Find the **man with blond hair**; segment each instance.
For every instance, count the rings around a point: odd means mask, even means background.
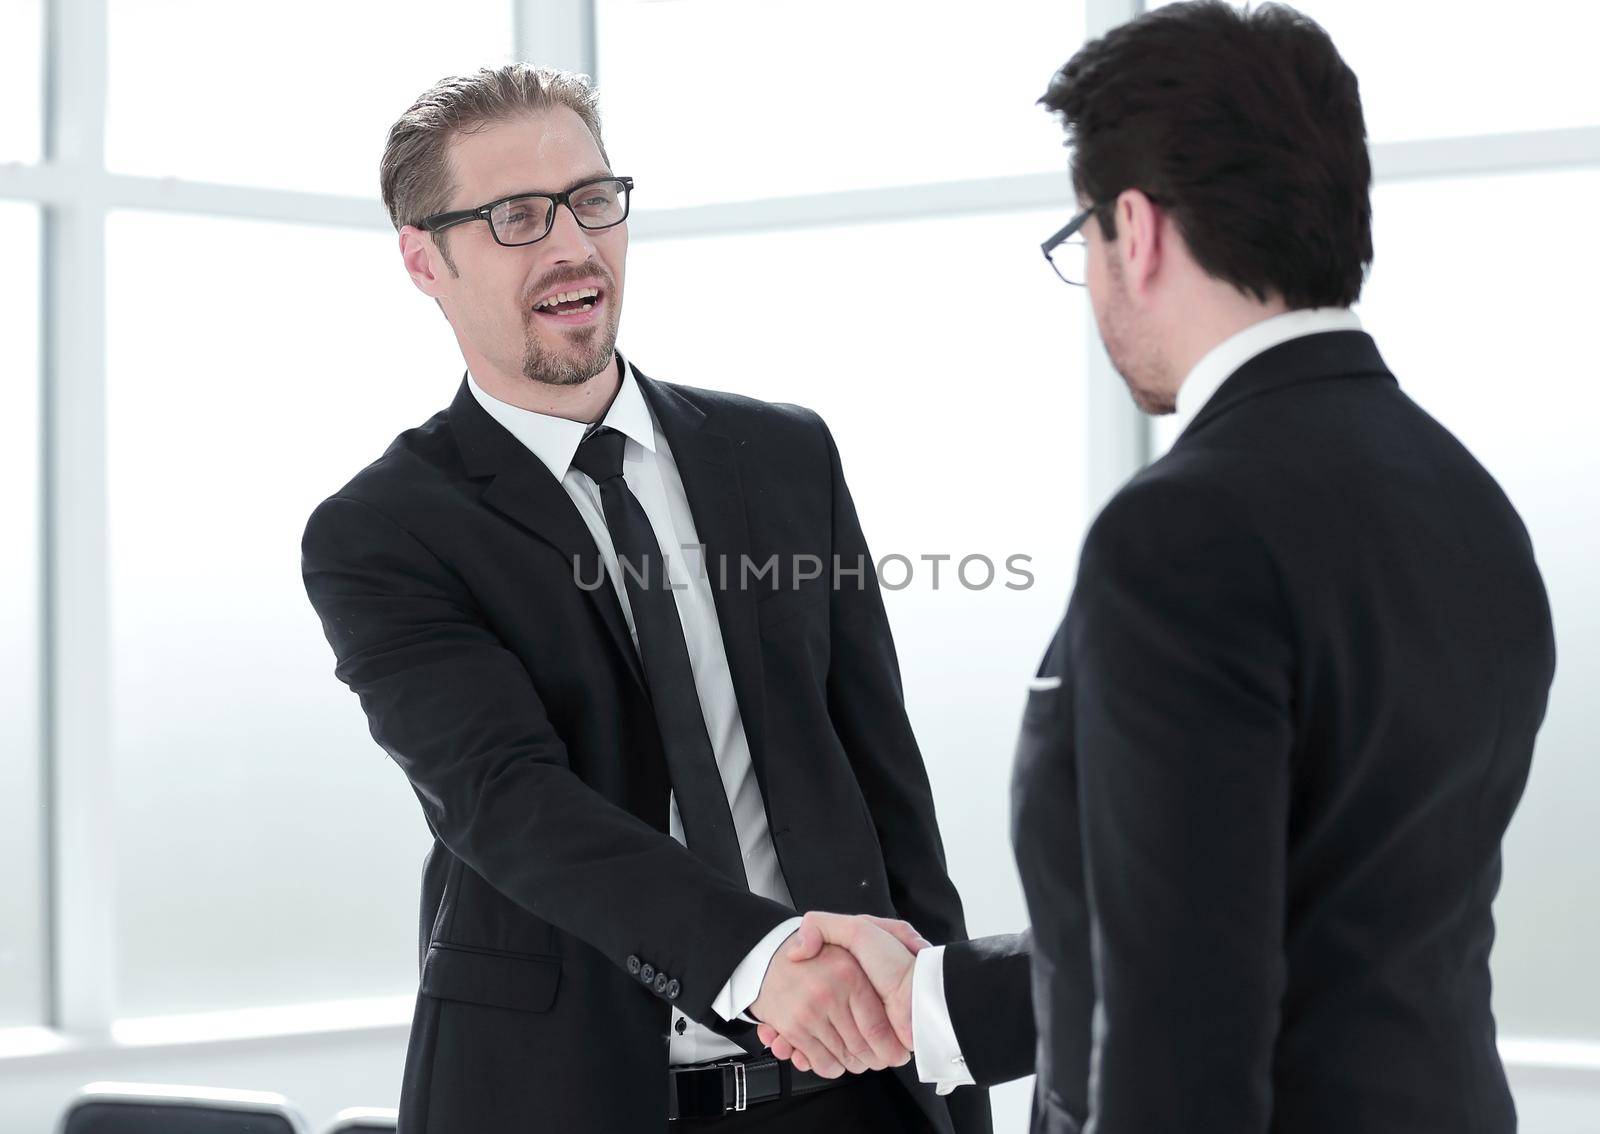
[[[337,659],[336,675],[359,695],[373,735],[407,775],[435,839],[422,876],[421,977],[399,1109],[406,1134],[651,1131],[988,1131],[988,1099],[975,1086],[945,1100],[915,1080],[907,1047],[853,956],[838,948],[798,963],[778,951],[808,908],[908,919],[939,944],[965,938],[961,905],[946,870],[927,777],[903,706],[897,662],[876,578],[830,433],[814,412],[651,380],[617,353],[633,180],[610,169],[592,91],[584,77],[518,64],[439,81],[393,125],[382,162],[382,188],[409,278],[443,310],[467,365],[451,406],[406,433],[313,512],[303,540],[304,581]],[[790,1072],[755,1041],[755,1021],[771,1022],[808,1054],[811,1073]]]

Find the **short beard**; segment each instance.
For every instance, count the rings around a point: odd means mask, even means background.
[[[573,386],[582,384],[606,368],[613,357],[618,330],[617,321],[618,308],[613,302],[610,306],[610,316],[605,324],[591,330],[585,338],[576,344],[574,353],[551,351],[544,347],[529,329],[522,364],[522,374],[531,381],[550,386]]]
[[[1134,328],[1128,314],[1131,305],[1125,301],[1126,292],[1125,279],[1120,265],[1114,257],[1108,257],[1108,270],[1111,295],[1104,304],[1102,338],[1113,366],[1124,380],[1137,407],[1146,414],[1156,416],[1175,413],[1175,398],[1165,387],[1164,380],[1168,367],[1157,344]]]
[[[1176,412],[1176,400],[1169,396],[1155,394],[1149,391],[1142,391],[1130,385],[1130,391],[1137,407],[1145,414],[1151,416],[1159,416],[1168,415]]]

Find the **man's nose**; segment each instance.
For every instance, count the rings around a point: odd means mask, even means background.
[[[566,204],[556,205],[551,231],[542,242],[545,246],[545,255],[557,262],[580,261],[588,259],[594,255],[595,247],[588,231],[579,225],[574,214]]]

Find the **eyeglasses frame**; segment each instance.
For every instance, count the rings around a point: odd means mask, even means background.
[[[1057,248],[1066,243],[1079,232],[1089,219],[1112,202],[1097,202],[1079,212],[1064,226],[1041,244],[1041,251],[1054,272],[1063,282],[1076,287],[1086,286],[1086,281],[1075,281],[1067,278],[1053,259],[1052,254]],[[1080,238],[1079,243],[1086,243]]]
[[[1092,216],[1104,209],[1115,205],[1115,199],[1100,201],[1092,204],[1077,214],[1063,227],[1041,244],[1041,250],[1047,261],[1060,279],[1071,286],[1087,287],[1086,281],[1074,281],[1067,278],[1056,264],[1051,255],[1053,251],[1076,235]],[[1170,199],[1147,194],[1145,195],[1152,205],[1159,207],[1167,207]]]
[[[565,204],[580,227],[588,231],[601,231],[625,222],[631,212],[631,192],[634,186],[634,178],[627,176],[606,176],[585,181],[559,193],[525,191],[508,195],[475,208],[434,214],[423,219],[418,227],[434,233],[474,219],[482,219],[488,224],[494,241],[504,247],[524,247],[547,237],[553,230],[557,209]],[[493,208],[510,201],[529,197],[539,197],[552,201],[545,231],[531,240],[512,244],[501,240],[490,217]],[[601,225],[587,225],[571,206],[571,194],[605,182],[619,182],[623,187],[623,215],[616,221]]]

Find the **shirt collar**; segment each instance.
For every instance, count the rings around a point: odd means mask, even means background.
[[[1329,331],[1361,330],[1359,318],[1348,307],[1325,307],[1293,310],[1275,315],[1245,328],[1217,344],[1198,361],[1180,386],[1177,395],[1174,428],[1178,433],[1185,429],[1225,380],[1252,358],[1275,346],[1301,336]]]
[[[591,427],[586,423],[529,410],[502,401],[485,392],[468,369],[467,380],[470,391],[485,411],[537,457],[559,481],[563,479],[579,446]],[[657,449],[653,420],[630,364],[624,358],[621,362],[622,376],[617,393],[601,424],[613,428],[653,453]]]

